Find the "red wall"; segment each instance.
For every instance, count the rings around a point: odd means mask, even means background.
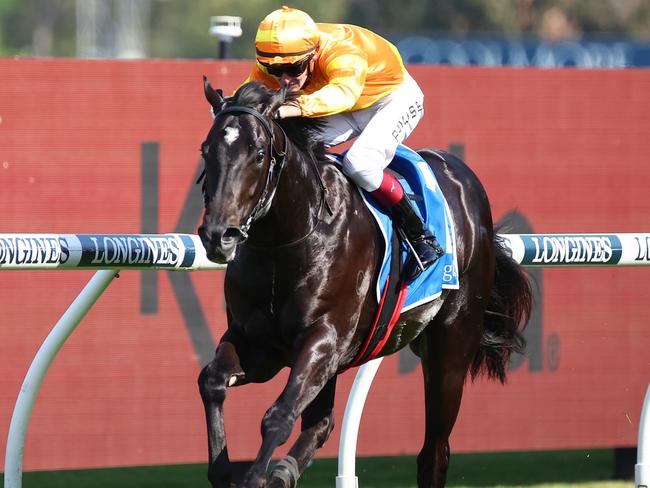
[[[212,120],[202,94],[201,75],[208,73],[214,84],[230,92],[247,73],[248,62],[168,61],[95,61],[0,59],[0,232],[137,233],[156,223],[141,221],[141,196],[153,187],[141,174],[142,144],[157,144],[159,204],[144,215],[158,215],[157,232],[191,231],[199,220],[190,190],[199,164],[199,146]],[[650,70],[615,71],[415,67],[411,70],[426,93],[426,118],[407,142],[411,147],[464,145],[465,158],[486,185],[496,221],[513,210],[526,217],[534,232],[648,232],[650,209]],[[203,411],[195,382],[201,363],[187,327],[205,326],[215,341],[225,328],[221,272],[200,272],[189,275],[156,274],[157,288],[145,288],[140,281],[153,279],[139,272],[122,272],[70,339],[48,373],[35,407],[27,438],[25,469],[202,462],[206,457]],[[505,387],[482,380],[468,385],[451,446],[456,451],[575,448],[635,445],[641,405],[649,376],[650,269],[548,269],[537,273],[540,291],[536,321],[530,330],[530,358],[518,363]],[[89,278],[90,272],[0,272],[0,457],[16,396],[31,360],[46,334]],[[422,443],[423,413],[421,374],[406,354],[385,359],[369,398],[361,429],[359,451],[361,455],[415,453]],[[226,404],[229,450],[234,458],[251,458],[258,446],[260,417],[283,386],[281,382],[232,390]],[[337,415],[339,427],[352,373],[339,380]],[[338,428],[321,454],[335,457],[338,444]]]

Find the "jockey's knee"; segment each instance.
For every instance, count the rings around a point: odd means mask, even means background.
[[[357,162],[354,162],[346,156],[343,161],[343,172],[352,179],[356,185],[365,190],[371,192],[379,188],[383,178],[383,168],[378,164],[361,165]]]
[[[217,369],[213,360],[201,370],[198,379],[198,384],[201,396],[204,401],[212,401],[221,403],[225,400],[228,375],[217,370]]]

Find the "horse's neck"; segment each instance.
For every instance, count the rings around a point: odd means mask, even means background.
[[[307,155],[300,154],[295,146],[289,145],[286,156],[286,163],[280,178],[273,201],[267,215],[258,221],[255,226],[251,228],[251,239],[264,245],[272,246],[295,242],[310,233],[320,217],[321,191],[318,177],[315,172],[317,168],[317,163],[312,162]]]

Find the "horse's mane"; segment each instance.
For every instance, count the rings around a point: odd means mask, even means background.
[[[276,90],[271,89],[258,82],[248,82],[240,87],[232,97],[228,98],[224,107],[243,106],[253,108],[263,113],[270,110],[274,112],[280,105],[294,103],[299,94],[282,89]],[[323,123],[317,119],[305,117],[293,117],[289,118],[276,120],[293,144],[300,150],[313,156],[316,160],[321,161],[327,160],[325,147],[318,136],[322,130]]]

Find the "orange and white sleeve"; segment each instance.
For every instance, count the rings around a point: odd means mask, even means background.
[[[310,94],[304,94],[297,98],[303,116],[310,117],[320,117],[344,112],[354,107],[362,92],[364,87],[367,69],[367,61],[363,56],[351,53],[346,53],[337,56],[326,62],[324,72],[328,81],[323,87]]]

